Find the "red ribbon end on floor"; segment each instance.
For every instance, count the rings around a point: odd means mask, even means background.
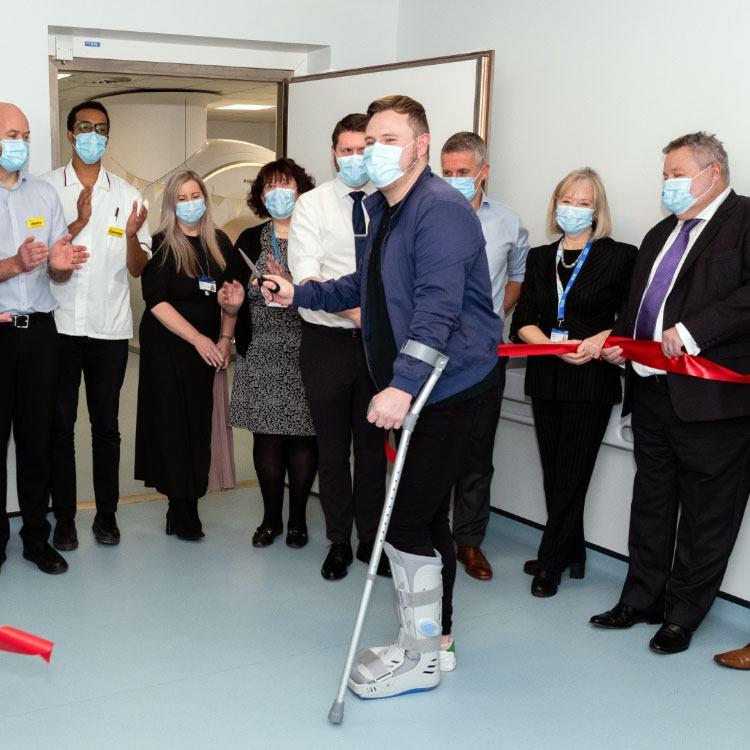
[[[49,663],[54,645],[54,643],[24,631],[8,626],[0,626],[0,651],[25,655],[39,656]]]

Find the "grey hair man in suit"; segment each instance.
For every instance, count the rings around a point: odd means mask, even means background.
[[[620,599],[614,609],[590,619],[595,626],[624,629],[640,622],[663,623],[649,643],[654,652],[668,654],[684,651],[716,597],[738,532],[750,489],[750,390],[747,386],[678,375],[637,364],[627,365],[624,413],[631,411],[636,465],[629,537],[630,567]],[[750,200],[731,190],[727,153],[719,140],[709,133],[698,132],[679,137],[665,147],[662,202],[669,215],[647,233],[637,256],[627,313],[615,328],[614,334],[660,341],[665,356],[697,355],[741,373],[750,373]],[[621,349],[614,347],[602,352],[608,361],[622,364]]]

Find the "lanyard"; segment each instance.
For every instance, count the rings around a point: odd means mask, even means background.
[[[272,227],[271,225],[272,240],[275,260],[280,263],[281,259],[278,247],[278,244],[273,223],[271,221]]]
[[[565,317],[565,308],[568,295],[578,276],[592,245],[591,239],[585,246],[579,257],[564,291],[562,285],[557,267],[563,257],[563,252],[562,241],[560,244],[557,251],[555,268],[558,300],[558,308],[557,312],[558,324],[562,324]]]

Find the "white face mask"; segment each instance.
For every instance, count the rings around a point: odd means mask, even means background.
[[[401,170],[400,161],[404,149],[413,143],[418,139],[416,138],[404,146],[388,145],[377,142],[365,148],[364,153],[364,164],[371,182],[378,188],[386,187],[396,181],[414,167],[418,160],[418,155],[412,164],[405,170]]]

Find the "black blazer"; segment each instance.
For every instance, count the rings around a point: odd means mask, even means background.
[[[244,357],[252,338],[251,316],[247,290],[251,272],[249,267],[237,250],[241,249],[256,265],[261,253],[261,231],[268,221],[254,227],[244,230],[238,237],[226,269],[226,279],[230,281],[236,280],[241,283],[246,293],[243,305],[239,311],[235,331],[235,342],[238,353]]]
[[[594,242],[578,277],[567,298],[565,328],[570,331],[570,339],[583,339],[614,326],[616,316],[624,312],[637,250],[634,246],[604,238]],[[577,402],[619,403],[622,392],[619,368],[602,361],[591,361],[583,365],[571,365],[556,357],[528,357],[526,368],[525,392],[532,397]],[[557,324],[556,255],[559,241],[535,248],[528,253],[525,277],[511,326],[511,340],[521,343],[517,330],[528,325],[537,325],[547,336]]]
[[[663,328],[668,329],[681,321],[701,349],[700,356],[741,373],[750,373],[750,199],[731,191],[699,236],[686,258],[665,304]],[[668,380],[670,398],[676,414],[684,421],[703,421],[750,416],[750,386],[729,384],[669,373]],[[677,223],[676,216],[669,216],[650,230],[644,238],[637,259],[626,313],[616,326],[615,334],[633,336],[637,313],[655,260]],[[624,414],[629,412],[632,378],[637,376],[628,365]]]

